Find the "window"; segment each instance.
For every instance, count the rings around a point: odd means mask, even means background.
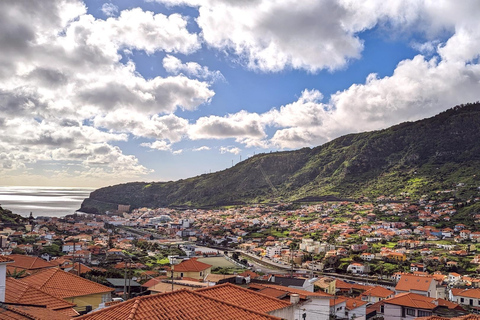
[[[203,276],[203,272],[200,272],[200,276]]]
[[[182,273],[184,272],[180,273],[180,277],[182,277],[183,279],[184,274]]]
[[[464,298],[460,298],[460,302],[463,303],[464,302]]]
[[[432,314],[432,312],[420,310],[418,312],[418,317],[424,317],[431,316]]]
[[[406,308],[406,314],[411,316],[415,316],[415,309]]]

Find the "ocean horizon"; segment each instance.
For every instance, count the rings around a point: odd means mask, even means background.
[[[29,216],[31,211],[34,217],[43,216],[58,217],[72,214],[79,210],[82,202],[95,189],[91,188],[71,187],[54,187],[10,186],[0,186],[0,206],[22,216]]]

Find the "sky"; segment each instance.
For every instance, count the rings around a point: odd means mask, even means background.
[[[480,2],[476,0],[318,0],[314,1],[234,0],[2,0],[0,6],[0,185],[99,187],[134,181],[165,181],[181,179],[226,169],[256,154],[318,146],[346,134],[382,129],[398,123],[430,117],[456,105],[480,100]]]

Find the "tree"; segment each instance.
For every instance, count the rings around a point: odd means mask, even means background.
[[[15,279],[23,278],[23,277],[27,276],[27,273],[25,269],[19,270],[15,267],[13,271],[7,270],[6,275],[7,277],[11,277]]]

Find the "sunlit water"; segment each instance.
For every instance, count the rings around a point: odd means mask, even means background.
[[[51,187],[16,187],[0,187],[0,206],[22,216],[27,216],[32,212],[35,217],[40,216],[62,216],[72,214],[79,209],[82,202],[94,190],[89,188],[73,188]]]

